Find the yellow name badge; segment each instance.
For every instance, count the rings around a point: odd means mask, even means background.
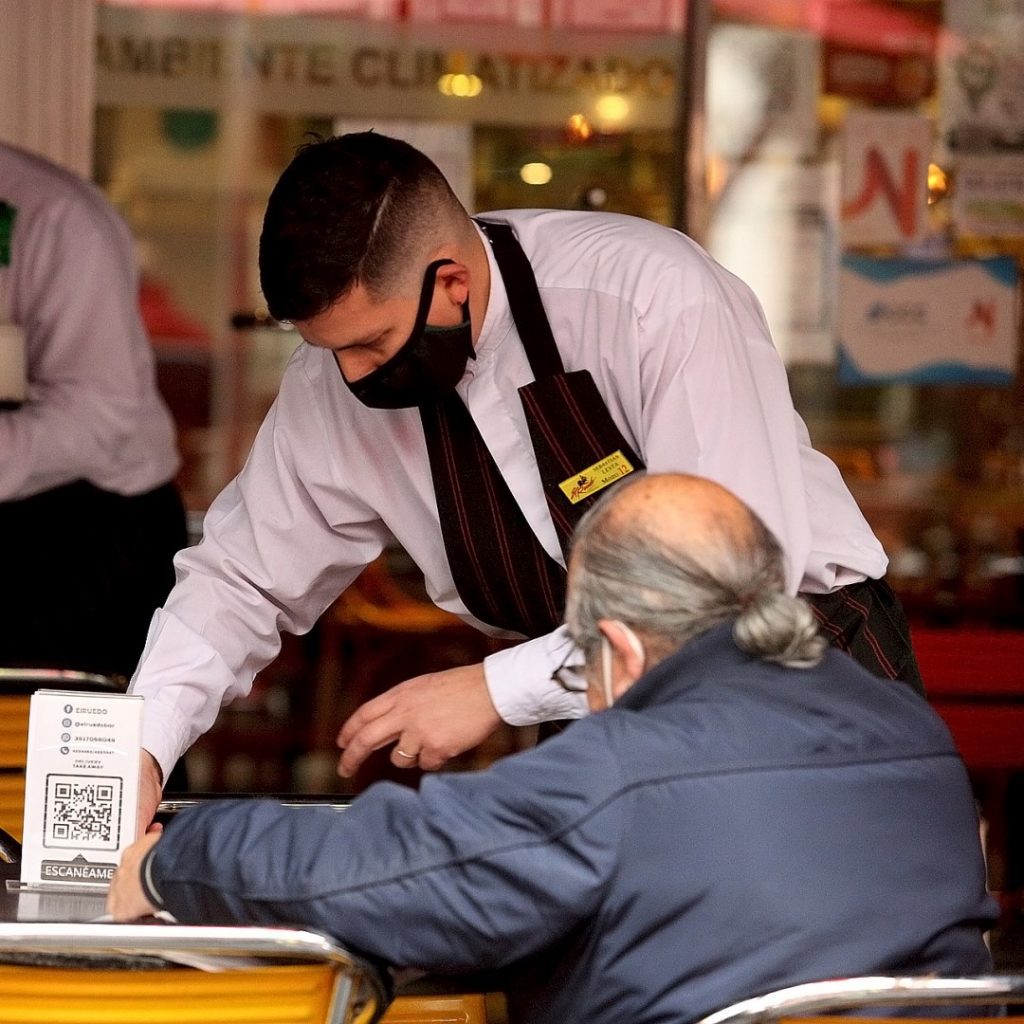
[[[559,487],[571,503],[575,504],[594,494],[635,470],[632,465],[619,449],[594,464],[560,483]]]

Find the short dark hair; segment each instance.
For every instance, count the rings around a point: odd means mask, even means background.
[[[260,239],[259,260],[261,286],[271,315],[278,320],[302,321],[324,312],[358,282],[378,297],[394,285],[418,239],[426,240],[440,226],[435,222],[438,212],[458,202],[438,167],[421,152],[404,142],[371,131],[321,139],[302,146],[275,186],[269,198]]]

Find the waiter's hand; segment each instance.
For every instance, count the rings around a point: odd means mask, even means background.
[[[141,863],[148,851],[161,839],[160,832],[150,832],[125,850],[111,882],[106,904],[107,912],[117,921],[129,921],[155,913],[157,909],[146,897],[141,882]]]
[[[152,754],[142,749],[140,763],[140,780],[138,814],[136,839],[149,831],[160,832],[161,826],[153,823],[162,795],[162,774],[159,766]]]
[[[497,728],[501,720],[489,695],[482,663],[415,677],[398,685],[360,707],[345,723],[336,742],[344,751],[338,763],[338,775],[352,777],[371,752],[392,743],[391,762],[398,767],[409,768],[416,766],[428,771],[437,770],[450,758],[478,745]]]

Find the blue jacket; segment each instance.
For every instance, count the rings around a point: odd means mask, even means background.
[[[282,808],[270,802],[217,803],[186,811],[170,824],[148,860],[149,892],[182,921],[288,923],[332,933],[344,945],[401,965],[448,973],[503,967],[518,1019],[556,1023],[684,1022],[761,991],[825,977],[871,973],[982,972],[992,966],[981,933],[995,918],[994,902],[986,895],[975,808],[966,773],[942,720],[909,687],[875,679],[844,655],[831,650],[817,670],[786,670],[752,659],[736,648],[726,625],[708,632],[647,673],[613,708],[571,725],[564,733],[479,773],[428,776],[418,792],[387,783],[375,786],[345,811]]]

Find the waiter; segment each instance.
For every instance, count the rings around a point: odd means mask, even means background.
[[[759,306],[749,289],[683,235],[642,220],[612,215],[555,211],[511,211],[471,220],[434,164],[409,145],[369,132],[307,145],[285,171],[269,199],[260,246],[261,284],[273,317],[293,323],[303,337],[244,469],[210,508],[201,545],[178,556],[179,583],[156,618],[133,689],[148,698],[143,740],[148,807],[156,805],[160,774],[213,722],[221,703],[247,692],[254,674],[277,654],[280,630],[305,631],[394,536],[423,570],[432,600],[493,636],[528,639],[477,664],[410,679],[358,709],[339,734],[342,774],[352,774],[370,751],[393,743],[392,763],[431,769],[483,740],[503,720],[516,725],[582,714],[581,699],[552,681],[553,670],[575,658],[561,623],[567,549],[574,524],[606,487],[643,469],[704,474],[741,495],[777,534],[787,555],[788,590],[811,597],[828,638],[879,674],[920,684],[902,612],[882,578],[887,559],[832,463],[811,447]]]
[[[130,676],[142,651],[150,618],[174,584],[173,554],[186,543],[184,510],[172,480],[179,466],[172,419],[156,388],[153,355],[139,313],[133,242],[127,227],[95,186],[38,157],[0,144],[0,312],[8,378],[0,384],[0,399],[8,398],[0,414],[0,543],[3,551],[0,596],[0,664],[85,670]],[[10,370],[24,361],[26,371],[17,382]]]

